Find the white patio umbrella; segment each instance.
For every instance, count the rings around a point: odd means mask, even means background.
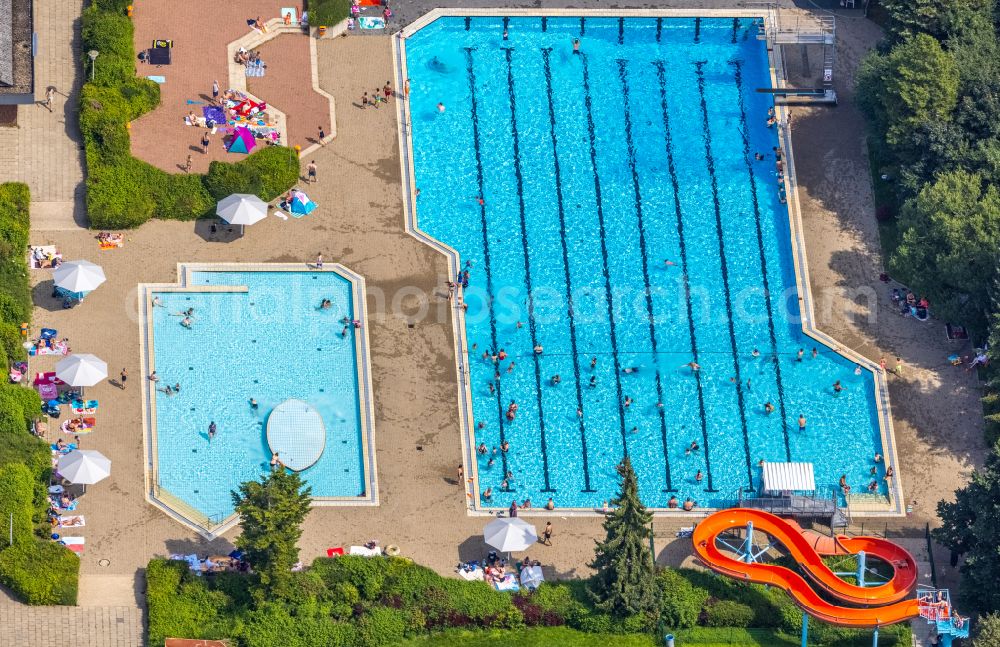
[[[63,455],[59,458],[57,470],[62,477],[74,484],[83,484],[85,493],[87,485],[96,483],[110,476],[111,461],[97,450],[75,450]]]
[[[240,225],[242,234],[245,225],[251,225],[265,218],[267,214],[268,204],[255,195],[249,194],[233,194],[218,203],[216,214],[229,224]]]
[[[105,273],[101,267],[91,262],[84,260],[63,262],[53,273],[54,282],[57,287],[69,292],[77,294],[84,294],[95,289],[106,280]]]
[[[503,517],[490,522],[484,529],[484,538],[487,544],[503,552],[516,552],[524,550],[536,543],[538,537],[535,527],[519,518]]]
[[[107,364],[93,354],[83,354],[74,354],[59,361],[56,365],[56,376],[71,386],[81,387],[81,398],[83,391],[82,387],[93,386],[107,377]]]

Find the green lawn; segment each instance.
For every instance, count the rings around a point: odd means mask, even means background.
[[[646,635],[587,634],[563,627],[552,627],[509,631],[447,631],[398,643],[396,647],[510,647],[514,645],[518,647],[622,647],[661,647],[664,643]],[[766,630],[725,629],[698,628],[675,632],[676,647],[719,647],[737,645],[748,647],[796,647],[799,643],[797,639]]]

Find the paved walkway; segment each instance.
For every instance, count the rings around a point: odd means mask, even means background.
[[[35,97],[44,101],[46,89],[51,85],[56,91],[51,114],[42,104],[20,106],[18,112],[18,128],[0,128],[0,182],[19,181],[30,185],[32,199],[31,212],[32,228],[36,230],[58,230],[75,229],[85,225],[83,154],[81,148],[77,111],[79,89],[80,49],[79,19],[83,4],[82,0],[36,0],[34,4],[36,30],[38,34],[38,55],[35,62],[36,78]]]
[[[331,133],[329,100],[312,89],[312,69],[310,49],[310,38],[300,33],[280,35],[260,46],[258,52],[267,65],[265,77],[247,77],[247,88],[250,93],[274,105],[286,113],[287,133],[285,144],[289,146],[299,145],[303,150],[318,142],[318,129],[321,125],[327,135]]]
[[[142,609],[134,605],[119,606],[29,607],[14,600],[6,590],[0,588],[0,644],[19,647],[143,647],[145,643]]]

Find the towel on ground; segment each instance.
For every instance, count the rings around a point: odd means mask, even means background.
[[[364,16],[357,19],[361,29],[371,30],[376,29],[384,29],[386,25],[385,20],[380,17],[370,17]]]

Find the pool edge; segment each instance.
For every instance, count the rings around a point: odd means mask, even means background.
[[[871,371],[874,379],[874,398],[885,464],[895,466],[895,476],[887,488],[890,510],[853,509],[845,502],[850,517],[904,517],[906,513],[889,400],[887,378],[876,363],[838,342],[815,325],[815,317],[795,170],[788,107],[777,105],[779,140],[787,156],[785,182],[790,233],[789,241],[800,308],[801,328],[805,335],[828,347],[841,356]],[[705,17],[760,18],[773,25],[777,19],[773,9],[762,7],[758,9],[514,9],[490,8],[475,9],[445,8],[433,9],[392,35],[394,73],[398,88],[404,88],[408,78],[404,40],[440,18],[469,16],[654,17],[686,18]],[[468,369],[469,357],[463,309],[455,305],[452,317],[461,431],[462,458],[467,481],[463,484],[468,515],[492,515],[506,508],[480,506],[477,462],[472,454],[475,437]],[[416,204],[412,133],[409,106],[409,93],[404,93],[396,108],[405,231],[410,235],[438,251],[448,259],[450,281],[455,281],[461,270],[461,260],[458,251],[423,231],[418,225]],[[780,49],[768,40],[766,47],[772,87],[785,87],[785,81],[776,71],[783,67]],[[557,508],[556,513],[575,516],[603,516],[603,510],[587,508]],[[661,508],[648,508],[658,517],[692,517],[692,514]],[[700,512],[707,514],[717,509],[704,507]]]
[[[144,496],[147,502],[210,541],[218,537],[239,524],[239,516],[234,513],[217,522],[156,483],[158,464],[155,396],[147,377],[155,368],[151,293],[155,291],[190,292],[246,292],[246,286],[194,286],[189,282],[193,271],[245,271],[334,272],[350,283],[353,309],[362,323],[361,334],[355,334],[355,355],[359,396],[360,447],[359,452],[362,458],[364,496],[350,497],[312,497],[311,507],[367,507],[380,505],[374,435],[374,404],[371,377],[370,346],[366,300],[366,283],[364,277],[340,263],[326,264],[322,270],[306,263],[249,263],[177,262],[177,281],[173,283],[140,283],[137,287],[140,339],[140,363],[143,374],[141,406],[143,418]]]

